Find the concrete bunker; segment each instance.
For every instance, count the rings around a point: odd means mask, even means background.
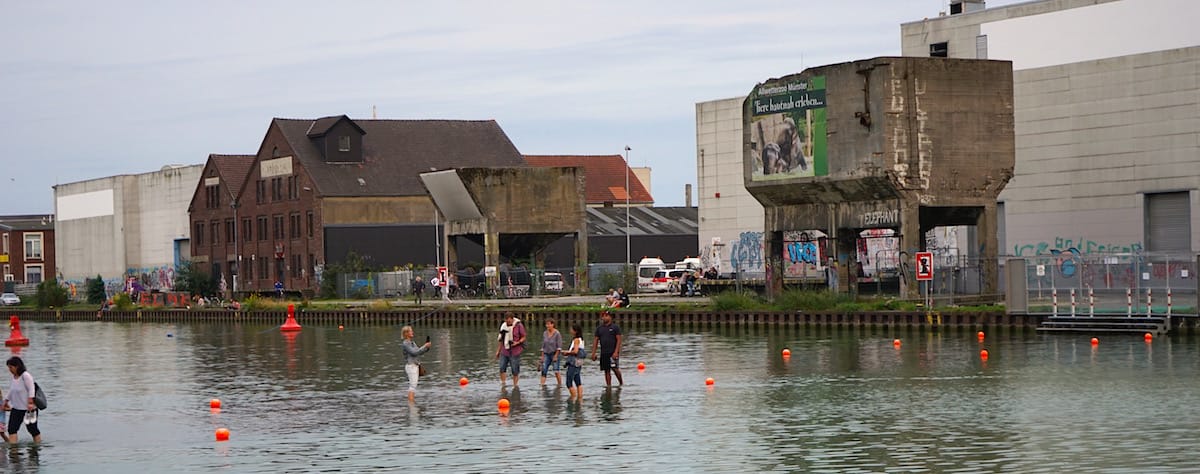
[[[909,298],[919,295],[912,261],[916,252],[926,250],[925,232],[940,226],[968,225],[976,227],[970,248],[978,252],[981,269],[980,292],[995,295],[998,281],[997,196],[1013,175],[1015,156],[1012,68],[1008,61],[902,57],[882,57],[814,68],[756,85],[743,104],[744,182],[748,191],[765,207],[764,244],[767,296],[779,295],[785,285],[806,277],[816,268],[829,277],[828,287],[840,291],[856,291],[861,240],[875,234],[898,240],[899,293]]]

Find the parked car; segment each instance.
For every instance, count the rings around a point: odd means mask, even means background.
[[[0,295],[0,304],[7,305],[19,305],[21,302],[20,298],[14,293],[4,293]]]
[[[563,274],[556,272],[545,272],[543,277],[544,285],[544,290],[548,292],[562,292],[564,288]]]
[[[655,273],[647,289],[651,291],[662,293],[672,291],[678,292],[678,279],[688,270],[678,269],[660,270]]]

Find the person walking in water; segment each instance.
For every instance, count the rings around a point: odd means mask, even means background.
[[[568,390],[570,394],[569,399],[581,400],[582,396],[581,370],[584,347],[585,342],[582,337],[582,328],[577,324],[572,326],[572,340],[568,350],[561,353],[566,356],[567,372],[566,377]]]
[[[511,311],[505,313],[505,321],[500,325],[496,358],[499,359],[500,378],[502,385],[506,385],[506,370],[511,368],[514,389],[518,385],[520,369],[520,356],[523,350],[526,339],[526,332],[524,326]]]
[[[555,327],[555,322],[552,318],[546,320],[545,325],[546,329],[543,335],[541,350],[542,354],[541,365],[541,375],[540,384],[545,385],[548,373],[552,368],[558,385],[562,386],[562,375],[560,371],[560,363],[559,354],[562,348],[562,334]]]
[[[34,400],[36,384],[32,374],[28,372],[21,358],[15,356],[8,359],[6,363],[8,370],[13,377],[8,394],[5,398],[2,409],[9,412],[7,431],[8,443],[17,443],[19,430],[23,423],[27,430],[33,438],[34,442],[40,443],[41,439],[40,432],[37,423],[38,412]]]
[[[431,346],[428,336],[424,345],[418,347],[412,339],[413,335],[413,328],[410,326],[404,326],[401,330],[403,340],[402,345],[406,358],[405,371],[409,381],[408,399],[410,403],[415,401],[415,391],[418,385],[420,373],[419,359],[421,355],[427,352]]]
[[[612,320],[612,315],[607,311],[601,311],[601,325],[596,329],[594,342],[591,356],[593,361],[599,357],[601,370],[604,372],[606,385],[611,386],[611,377],[614,372],[620,386],[624,384],[618,361],[621,347],[622,339],[621,329]]]

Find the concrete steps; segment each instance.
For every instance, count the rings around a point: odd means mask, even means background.
[[[1140,316],[1136,317],[1114,316],[1090,317],[1086,316],[1066,317],[1050,317],[1041,323],[1036,330],[1040,332],[1070,332],[1074,333],[1089,332],[1122,333],[1140,333],[1165,334],[1168,329],[1167,317],[1150,317]]]

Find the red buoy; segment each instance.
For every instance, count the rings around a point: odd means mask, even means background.
[[[281,331],[298,331],[302,329],[302,328],[297,322],[295,318],[294,304],[289,304],[287,311],[287,317],[285,322],[280,328]]]
[[[24,337],[21,332],[19,326],[19,318],[15,315],[11,315],[10,320],[10,326],[11,332],[10,336],[5,343],[6,346],[28,346],[29,342],[28,338]]]

